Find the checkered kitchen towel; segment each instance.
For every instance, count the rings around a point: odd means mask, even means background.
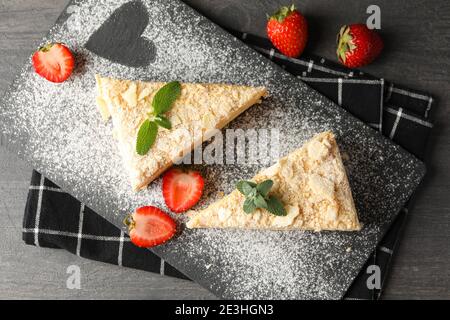
[[[268,40],[247,34],[232,31],[232,33],[288,71],[300,78],[309,85],[335,102],[372,127],[420,158],[424,157],[426,141],[433,125],[429,119],[433,100],[429,95],[399,87],[383,80],[336,64],[319,57],[303,56],[299,59],[288,58],[275,51]],[[26,206],[23,224],[23,239],[28,244],[45,247],[62,248],[82,257],[119,265],[182,278],[187,278],[174,268],[148,250],[138,248],[131,243],[127,235],[34,170]],[[403,225],[409,210],[405,207],[356,279],[346,295],[346,299],[378,299],[381,293],[380,289],[368,289],[366,283],[368,275],[367,266],[376,265],[380,267],[383,283]]]

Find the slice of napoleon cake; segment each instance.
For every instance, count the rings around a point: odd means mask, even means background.
[[[347,176],[334,135],[330,132],[324,132],[315,136],[301,147],[280,160],[274,165],[257,174],[250,182],[257,183],[270,180],[274,183],[267,196],[276,197],[284,208],[285,216],[275,215],[262,208],[257,208],[251,213],[245,213],[244,208],[245,196],[237,189],[203,210],[189,212],[188,228],[232,228],[255,229],[288,230],[297,229],[319,231],[326,230],[355,231],[361,229]]]
[[[102,116],[105,121],[112,117],[114,134],[118,141],[118,147],[131,181],[132,188],[137,191],[143,189],[169,167],[191,151],[194,146],[198,146],[212,136],[216,130],[222,128],[252,105],[260,102],[267,92],[264,87],[257,87],[223,84],[203,84],[181,83],[181,94],[174,102],[170,110],[163,115],[171,122],[171,129],[158,128],[156,139],[148,152],[144,155],[139,155],[136,151],[136,144],[137,134],[141,125],[149,116],[151,109],[153,97],[166,83],[156,82],[144,82],[112,79],[96,76],[98,94],[97,99],[97,105]]]

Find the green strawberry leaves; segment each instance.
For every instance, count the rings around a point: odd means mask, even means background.
[[[236,187],[246,198],[244,202],[243,207],[244,212],[249,214],[254,212],[258,208],[266,209],[269,212],[277,216],[286,216],[287,213],[282,204],[276,197],[272,195],[268,195],[273,185],[273,180],[266,180],[258,184],[251,181],[240,180],[236,185]]]
[[[152,101],[152,106],[153,110],[149,117],[153,116],[153,119],[146,119],[141,125],[138,131],[136,142],[136,152],[142,156],[148,153],[151,147],[155,142],[159,126],[166,129],[171,129],[172,126],[168,118],[167,118],[161,114],[169,111],[176,99],[180,98],[181,92],[181,84],[177,81],[173,81],[168,83],[158,90]]]
[[[273,19],[277,20],[280,23],[282,23],[286,17],[296,10],[296,8],[294,4],[290,5],[292,6],[284,6],[282,7],[276,12],[271,16],[268,16],[268,20]]]

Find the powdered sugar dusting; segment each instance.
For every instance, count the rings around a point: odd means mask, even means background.
[[[148,190],[135,194],[131,189],[113,138],[111,123],[104,124],[95,107],[95,74],[127,79],[167,81],[173,79],[189,82],[220,82],[267,86],[271,96],[262,104],[251,108],[232,123],[229,128],[279,128],[281,135],[279,148],[284,156],[319,131],[332,130],[337,137],[340,150],[350,155],[346,165],[357,208],[364,226],[361,232],[348,233],[274,232],[226,230],[182,230],[176,239],[154,250],[166,260],[220,296],[228,298],[341,298],[385,230],[423,175],[423,168],[418,161],[357,121],[339,108],[236,40],[178,1],[143,0],[150,14],[150,22],[143,35],[155,43],[156,61],[146,68],[132,68],[113,63],[91,53],[83,47],[89,37],[111,13],[126,1],[100,0],[72,1],[60,22],[55,25],[43,42],[58,41],[66,43],[77,53],[77,70],[65,83],[56,85],[39,78],[27,64],[2,104],[0,114],[2,131],[13,149],[40,171],[119,227],[124,214],[139,206],[151,204],[167,209],[162,198],[160,180],[152,183]],[[261,166],[207,165],[195,167],[202,171],[207,182],[204,198],[198,207],[205,206],[214,201],[217,191],[230,192],[236,180],[253,176]]]

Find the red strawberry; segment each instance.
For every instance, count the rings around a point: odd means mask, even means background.
[[[301,55],[306,45],[308,37],[308,27],[306,19],[301,14],[298,10],[296,10],[294,4],[290,7],[282,7],[273,15],[269,19],[267,25],[267,33],[270,40],[277,49],[286,56],[295,58]]]
[[[156,207],[150,206],[146,206],[139,208],[133,213],[125,218],[124,223],[128,226],[129,230],[130,239],[136,246],[145,248],[157,246],[167,241],[172,238],[176,231],[176,223],[168,214]]]
[[[42,47],[37,51],[34,54],[32,58],[32,63],[36,73],[48,80],[57,83],[65,81],[71,74],[74,68],[74,58],[72,53],[65,45],[58,43],[53,44],[48,44]]]
[[[365,24],[344,25],[341,29],[337,39],[338,46],[337,51],[337,55],[340,62],[346,66],[352,68],[360,67],[371,63],[381,52],[384,46],[381,38],[377,32],[368,28]]]
[[[189,171],[185,172],[179,169],[173,168],[166,172],[163,177],[162,186],[163,195],[166,204],[173,212],[180,213],[192,208],[196,204],[197,204],[202,194],[204,186],[204,181],[199,172],[193,171]]]

